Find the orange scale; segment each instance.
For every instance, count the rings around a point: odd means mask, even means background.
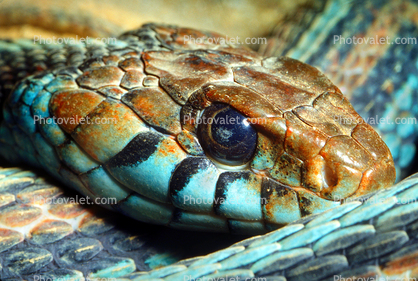
[[[105,99],[93,91],[78,89],[76,90],[66,90],[58,92],[53,96],[50,103],[51,113],[57,118],[63,118],[60,120],[64,121],[58,123],[62,129],[68,133],[71,133],[79,124],[83,117],[84,118]]]
[[[7,207],[1,211],[0,218],[0,222],[5,225],[9,227],[21,227],[29,224],[41,217],[42,213],[42,209],[33,206],[29,206],[21,204],[22,205],[16,205]]]
[[[77,203],[71,202],[63,202],[63,203],[51,205],[48,210],[49,213],[59,218],[64,219],[69,219],[77,217],[87,212],[87,209],[82,205]]]

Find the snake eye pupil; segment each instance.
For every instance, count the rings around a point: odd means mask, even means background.
[[[204,110],[199,122],[198,133],[198,137],[202,147],[207,154],[214,159],[223,164],[235,166],[244,164],[252,158],[256,147],[257,139],[257,131],[247,122],[246,117],[241,114],[229,106],[224,104],[214,104]]]

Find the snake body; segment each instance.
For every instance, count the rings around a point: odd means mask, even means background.
[[[143,221],[189,229],[253,234],[265,232],[309,214],[321,212],[340,203],[334,200],[363,195],[388,186],[394,181],[393,161],[388,149],[377,134],[358,116],[336,87],[316,69],[291,59],[263,58],[248,50],[215,44],[210,45],[188,44],[182,40],[184,35],[221,38],[217,35],[168,26],[148,25],[138,30],[124,34],[115,45],[82,48],[75,46],[48,50],[3,42],[3,52],[6,63],[3,69],[2,92],[13,91],[6,102],[1,137],[1,154],[12,162],[24,161],[44,169],[90,198],[117,197],[117,203],[106,206]],[[373,274],[401,274],[392,268],[407,254],[413,256],[412,238],[415,218],[415,204],[396,207],[398,200],[414,194],[414,177],[393,188],[373,196],[387,200],[375,206],[357,202],[345,204],[316,218],[312,216],[263,237],[255,237],[207,257],[189,260],[145,274],[132,274],[128,278],[141,280],[163,277],[169,280],[182,280],[186,276],[195,277],[274,275],[296,280],[308,278],[321,279],[346,270],[344,276],[361,276]],[[194,122],[200,117],[200,111],[220,103],[226,104],[242,114],[259,129],[257,146],[250,164],[225,172],[229,159],[222,166],[200,146],[196,136],[202,131]],[[5,254],[4,277],[32,274],[50,263],[53,257],[46,252],[30,249],[33,251],[10,251]],[[122,276],[133,270],[132,260],[122,258],[113,264],[112,274],[96,268],[88,273],[96,277]],[[22,221],[17,219],[16,204],[5,208],[9,215],[4,232],[15,222],[20,228],[40,220],[34,207]],[[118,118],[117,126],[90,126],[79,123],[80,117]],[[13,261],[30,254],[42,261],[34,267],[20,267]],[[57,125],[51,122],[37,124],[33,122],[35,115],[47,120],[53,117],[78,120],[74,123]],[[212,202],[222,200],[220,204],[184,204],[184,194],[193,194],[196,198]],[[77,248],[69,243],[68,256],[59,254],[59,266],[77,259],[70,253]],[[8,178],[13,177],[14,171],[4,170],[5,190],[12,190]],[[386,268],[368,266],[352,271],[360,264],[373,263],[377,258]],[[233,202],[237,197],[241,200],[256,199],[256,203],[241,207]],[[20,52],[32,62],[18,61],[16,54]],[[87,252],[80,260],[85,261],[97,254]],[[16,236],[5,250],[22,241]],[[414,267],[413,262],[402,268],[404,272]],[[27,69],[19,69],[18,64],[32,66]],[[34,181],[23,188],[38,186]],[[20,80],[30,72],[36,75]],[[30,241],[39,245],[46,240]],[[96,248],[86,241],[85,247]],[[349,125],[338,120],[351,120]],[[163,167],[157,168],[155,163],[162,163]]]

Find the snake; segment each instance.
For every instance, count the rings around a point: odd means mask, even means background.
[[[316,60],[326,65],[333,58],[326,52],[314,53],[327,41],[317,33],[338,34],[323,27],[333,20],[349,19],[349,24],[358,24],[356,8],[336,10],[334,0],[321,13],[303,17],[305,37],[290,35],[287,52],[299,53],[306,64],[290,57],[264,56],[245,48],[227,43],[224,36],[215,33],[159,24],[149,24],[123,34],[111,43],[87,42],[83,44],[34,45],[24,41],[0,41],[1,97],[4,104],[0,138],[0,154],[10,163],[28,165],[46,170],[52,177],[110,211],[91,208],[69,201],[73,196],[34,172],[12,167],[1,169],[0,259],[2,280],[83,280],[88,279],[155,280],[307,280],[368,278],[416,278],[416,237],[417,199],[416,174],[395,184],[395,163],[400,175],[409,166],[414,155],[413,136],[408,132],[401,134],[407,148],[395,154],[390,142],[388,147],[377,132],[357,113],[338,87],[315,67]],[[168,256],[154,256],[159,250],[135,231],[135,226],[153,228],[138,221],[184,230],[244,234],[252,237],[209,254],[164,264]],[[391,66],[374,67],[367,59],[372,77]],[[310,54],[304,50],[308,36],[316,38]],[[351,85],[363,97],[370,84]],[[402,87],[395,78],[384,83],[386,89]],[[380,126],[386,140],[393,140],[393,130]],[[389,58],[405,59],[402,52],[396,50]],[[117,211],[133,219],[120,218],[112,211]],[[349,50],[342,48],[340,56],[345,59]],[[334,28],[347,29],[342,23]],[[286,34],[278,32],[280,41]]]

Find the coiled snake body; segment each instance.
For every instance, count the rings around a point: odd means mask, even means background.
[[[139,264],[133,258],[120,255],[142,248],[134,239],[119,232],[107,233],[111,227],[70,204],[59,204],[60,191],[27,173],[9,169],[2,169],[2,238],[2,278],[24,277],[35,279],[40,276],[72,279],[123,277],[136,280],[166,279],[177,280],[204,278],[270,276],[276,280],[286,277],[291,280],[320,279],[336,276],[414,276],[416,248],[414,243],[416,203],[399,204],[402,200],[415,200],[414,176],[385,191],[395,180],[395,169],[390,151],[375,131],[361,119],[337,87],[315,68],[292,59],[283,57],[262,57],[251,51],[226,44],[199,43],[202,38],[221,39],[221,35],[169,26],[151,24],[121,35],[116,42],[105,45],[28,46],[23,42],[2,42],[2,94],[11,92],[4,104],[4,119],[0,131],[0,154],[12,163],[25,162],[44,169],[61,181],[109,209],[116,210],[140,221],[191,230],[240,233],[255,235],[292,224],[263,236],[257,236],[205,257],[190,259],[146,273],[132,273]],[[342,200],[359,197],[363,199],[340,205]],[[67,240],[75,226],[81,234]],[[104,232],[109,240],[94,240]],[[371,193],[377,193],[367,201]]]

